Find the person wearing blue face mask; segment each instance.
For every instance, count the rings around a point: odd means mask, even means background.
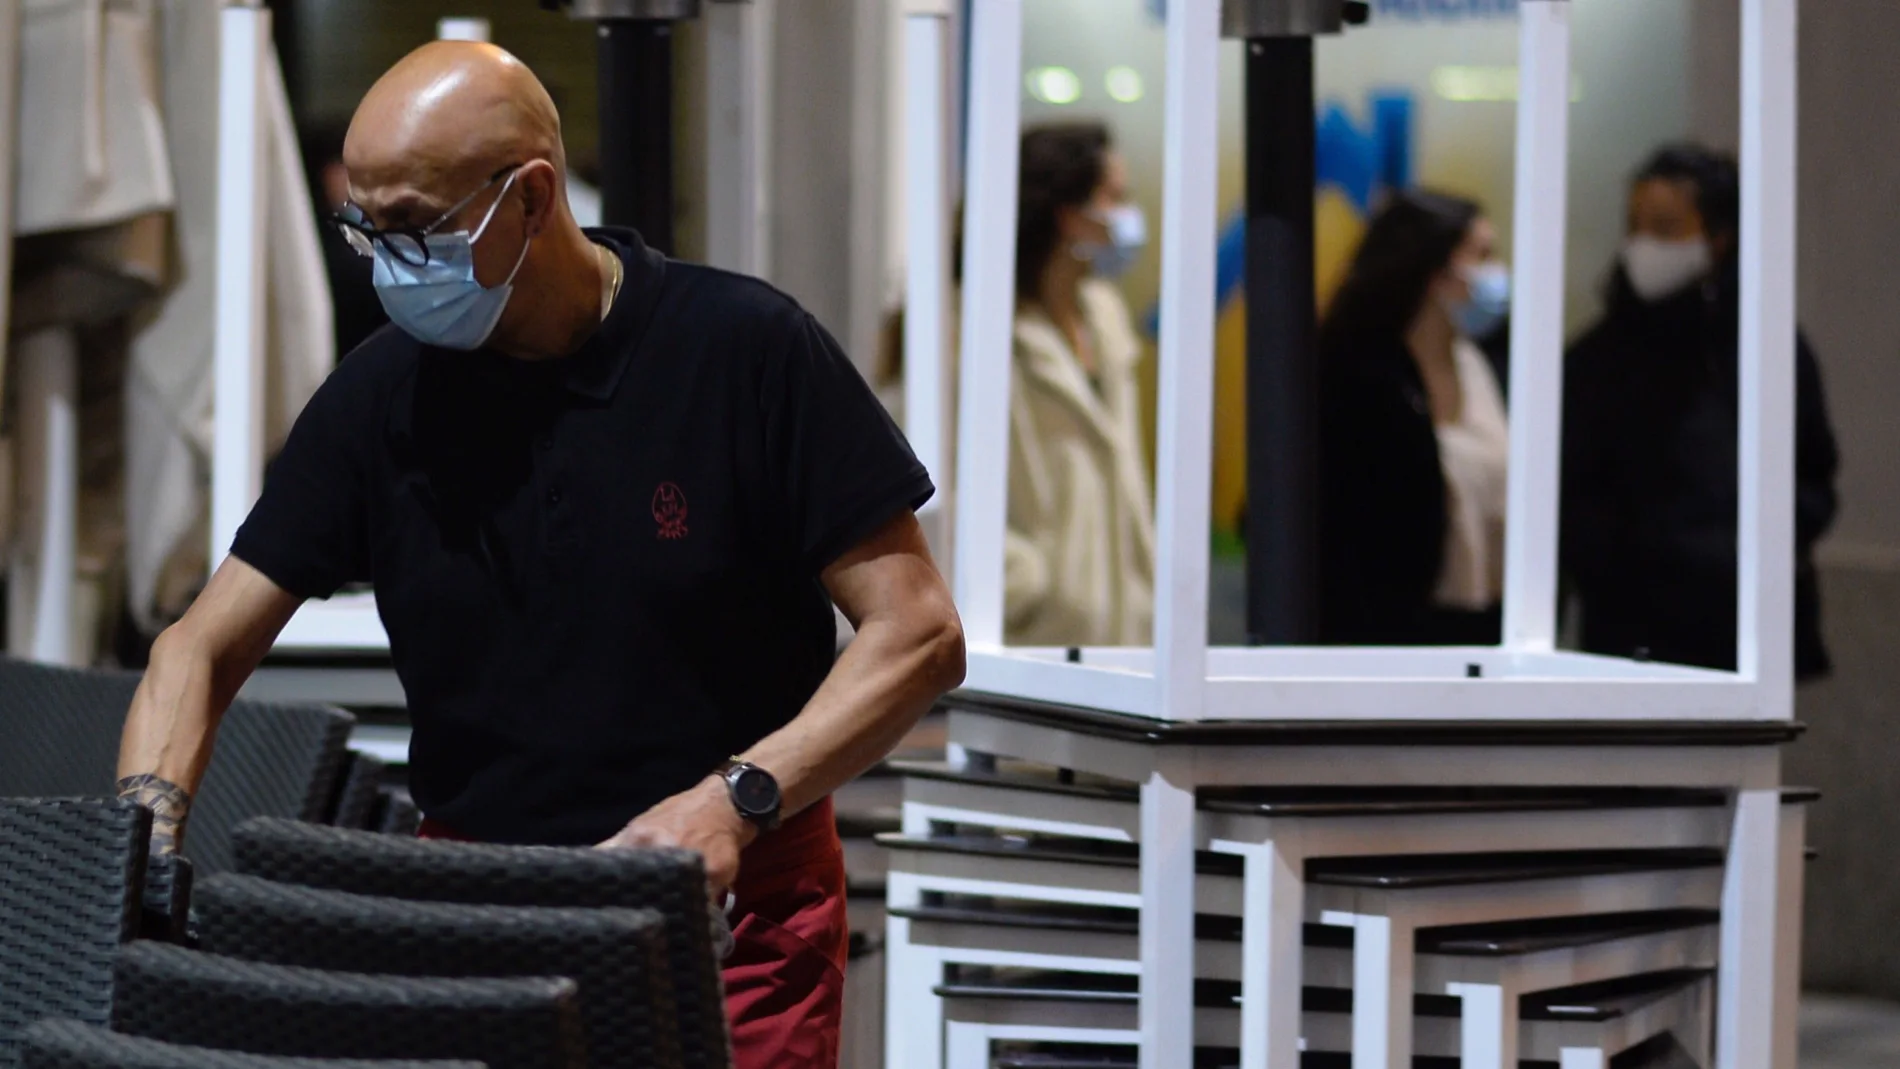
[[[1474,342],[1497,329],[1509,312],[1510,273],[1496,258],[1496,233],[1476,203],[1427,191],[1394,194],[1377,212],[1325,314],[1319,332],[1321,371],[1321,638],[1328,643],[1371,645],[1494,644],[1499,638],[1509,434],[1503,399],[1492,366]]]
[[[560,119],[544,88],[517,59],[489,45],[439,41],[412,52],[373,85],[354,116],[344,148],[351,205],[338,221],[352,247],[373,261],[373,283],[391,320],[344,359],[303,410],[226,557],[182,620],[159,637],[122,733],[120,792],[153,808],[155,849],[175,849],[223,711],[303,601],[370,583],[414,728],[408,773],[427,837],[563,846],[686,848],[703,856],[710,900],[724,904],[732,936],[723,972],[736,1069],[836,1067],[847,942],[843,856],[828,796],[886,754],[964,671],[961,626],[913,511],[934,493],[930,478],[834,339],[790,298],[758,280],[665,258],[628,228],[580,228],[567,204]],[[728,1037],[717,1023],[686,1042],[710,1056]],[[857,628],[848,650],[837,654],[833,605]]]
[[[1105,125],[1083,122],[1032,127],[1022,134],[1015,273],[1016,311],[1013,327],[1009,498],[1006,538],[1006,636],[1010,643],[1044,645],[1146,645],[1152,641],[1154,527],[1151,489],[1143,437],[1138,369],[1144,350],[1116,281],[1138,261],[1146,242],[1146,220],[1130,194],[1125,166]]]

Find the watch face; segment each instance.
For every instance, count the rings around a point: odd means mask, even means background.
[[[748,814],[768,815],[776,812],[780,805],[780,793],[776,783],[768,773],[756,768],[748,768],[739,771],[732,781],[733,797],[739,809]]]

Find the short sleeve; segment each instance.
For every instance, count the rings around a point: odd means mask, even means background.
[[[934,485],[903,435],[836,341],[807,313],[799,312],[782,356],[763,369],[761,401],[765,423],[766,472],[773,483],[771,495],[785,520],[779,526],[792,554],[816,574],[905,510],[916,510],[934,494]]]
[[[347,360],[320,387],[294,423],[285,445],[266,470],[262,494],[234,538],[231,552],[285,590],[302,598],[327,598],[347,583],[368,579],[367,501],[368,449],[378,439],[374,392]]]

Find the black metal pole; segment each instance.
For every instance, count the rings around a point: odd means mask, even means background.
[[[1247,320],[1247,566],[1249,639],[1256,644],[1305,644],[1318,638],[1318,382],[1314,264],[1315,151],[1314,44],[1310,36],[1256,38],[1247,42],[1246,115],[1247,219],[1245,285]]]
[[[603,222],[635,228],[649,246],[668,253],[674,252],[672,166],[672,23],[668,20],[604,20],[599,23],[598,86]]]
[[[272,38],[292,115],[303,115],[306,109],[305,62],[301,47],[302,29],[299,19],[299,0],[273,0],[270,4]],[[304,160],[305,167],[313,166],[320,161]]]

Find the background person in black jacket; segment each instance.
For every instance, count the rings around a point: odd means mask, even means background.
[[[1321,324],[1321,640],[1364,645],[1490,645],[1498,642],[1508,430],[1496,377],[1471,338],[1486,336],[1508,310],[1509,273],[1494,257],[1495,231],[1473,202],[1429,193],[1397,193],[1375,216]]]
[[[1581,645],[1586,651],[1731,670],[1736,662],[1738,459],[1738,287],[1739,179],[1734,161],[1694,145],[1663,148],[1631,181],[1627,244],[1611,274],[1604,317],[1576,342],[1566,357],[1562,560],[1581,609]],[[1819,629],[1819,594],[1811,548],[1835,519],[1838,453],[1827,413],[1818,365],[1804,337],[1797,339],[1795,634],[1797,676],[1807,679],[1829,668]]]

